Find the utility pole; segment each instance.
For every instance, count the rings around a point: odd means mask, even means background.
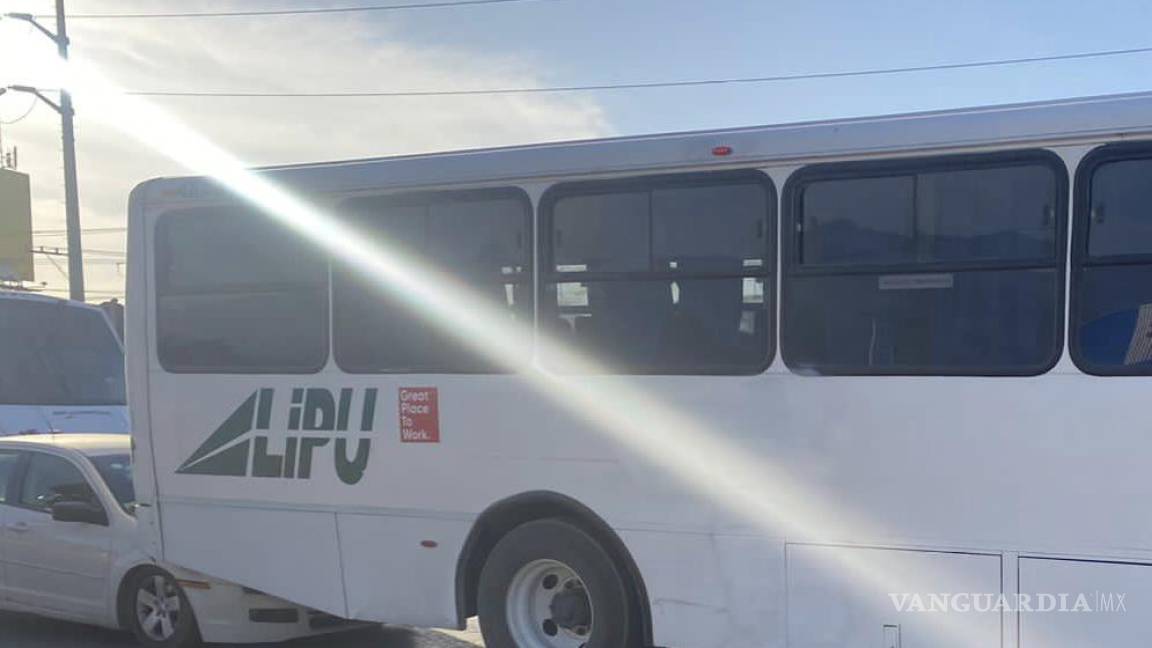
[[[60,95],[60,111],[62,123],[66,220],[69,275],[70,298],[79,301],[85,301],[84,272],[78,190],[74,126],[74,113],[70,93],[66,88],[62,88]],[[56,0],[56,41],[61,59],[67,61],[68,57],[69,40],[67,35],[64,0]]]
[[[34,94],[58,112],[61,116],[64,172],[66,223],[70,298],[79,301],[85,301],[84,271],[79,206],[74,126],[74,110],[68,89],[61,88],[59,103],[53,102],[36,89],[24,86],[9,86],[11,90]],[[59,55],[64,61],[68,59],[69,40],[67,35],[64,0],[56,0],[56,34],[39,23],[31,14],[6,13],[6,17],[27,22],[56,43]]]

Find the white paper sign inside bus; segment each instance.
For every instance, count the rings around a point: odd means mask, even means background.
[[[878,278],[878,290],[912,290],[935,289],[950,289],[954,287],[954,275],[950,273],[938,273],[934,274],[917,274],[883,275]]]

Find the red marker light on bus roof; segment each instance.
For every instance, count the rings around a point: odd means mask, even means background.
[[[720,157],[732,155],[733,151],[732,147],[723,145],[717,146],[712,149],[712,155]]]

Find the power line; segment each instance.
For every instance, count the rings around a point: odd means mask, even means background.
[[[96,227],[94,228],[84,228],[80,231],[87,234],[112,233],[127,232],[127,227]],[[67,234],[67,230],[63,229],[44,229],[40,230],[33,230],[32,235],[46,236],[63,235]]]
[[[181,19],[204,18],[262,17],[351,13],[396,11],[401,10],[430,9],[547,1],[543,0],[447,0],[438,2],[428,2],[388,5],[374,5],[347,7],[315,8],[212,12],[152,13],[79,14],[68,15],[70,20],[100,19]],[[37,17],[47,18],[52,16],[46,15]]]
[[[110,264],[112,263],[119,264],[126,264],[127,258],[122,256],[120,257],[95,255],[90,258],[84,259],[86,265],[95,262]],[[34,256],[33,263],[45,263],[51,258],[67,258],[67,255],[63,253],[56,253],[45,251],[37,251]]]
[[[31,115],[39,102],[38,97],[32,97],[28,109],[18,117],[10,121],[0,120],[0,125],[13,125],[20,122]]]
[[[33,254],[48,256],[68,257],[67,252],[63,251],[58,247],[52,246],[40,246],[32,250]],[[115,257],[123,260],[127,255],[126,251],[105,250],[85,248],[82,250],[84,254],[101,255],[105,257]]]
[[[56,260],[52,255],[43,257],[48,259],[58,272],[64,277],[65,281],[69,281],[69,276],[67,272]]]
[[[1036,63],[1099,58],[1152,53],[1152,46],[1135,48],[1084,52],[1054,55],[887,68],[765,76],[673,81],[656,81],[537,87],[494,88],[469,90],[437,90],[305,92],[149,91],[132,91],[125,93],[133,96],[156,97],[239,98],[361,98],[384,97],[429,97],[532,94],[710,86],[733,84],[747,84],[889,75],[948,70],[999,67]]]

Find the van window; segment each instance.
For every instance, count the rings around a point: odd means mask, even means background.
[[[477,191],[424,193],[350,199],[343,207],[344,214],[362,236],[428,267],[429,289],[442,280],[481,299],[510,320],[530,325],[532,316],[531,271],[532,258],[531,205],[525,193],[510,188]],[[494,372],[500,370],[419,314],[419,304],[406,301],[349,266],[337,261],[333,267],[334,343],[336,361],[343,370],[353,373],[425,372],[442,373]],[[530,356],[530,342],[525,343],[525,360]]]
[[[786,266],[782,340],[786,363],[797,372],[833,374],[1030,374],[1046,370],[1059,352],[1063,249],[1060,242],[1064,168],[1044,153],[1013,156],[946,158],[895,163],[828,165],[802,170],[788,188],[790,252]]]
[[[308,373],[322,368],[327,356],[327,269],[325,259],[315,247],[269,217],[251,210],[234,207],[197,209],[163,215],[157,227],[157,343],[160,362],[168,371],[207,373]]]
[[[0,299],[0,404],[33,405],[124,405],[126,401],[123,352],[103,313],[95,309],[75,306],[65,302],[51,302],[28,299]]]
[[[541,328],[620,373],[704,374],[755,373],[766,367],[771,355],[771,283],[774,192],[766,177],[756,172],[664,176],[561,185],[545,201],[542,217],[547,224],[550,256],[541,307]],[[555,366],[558,359],[544,359]]]

